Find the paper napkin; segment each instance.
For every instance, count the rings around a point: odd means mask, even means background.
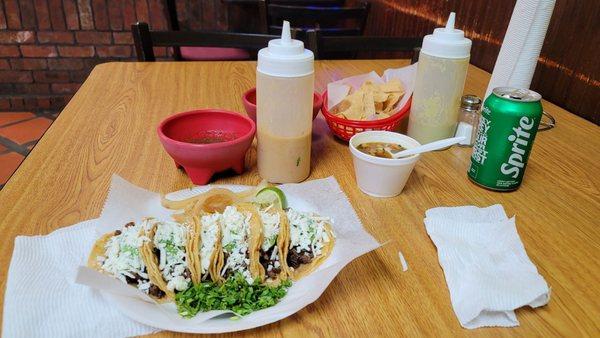
[[[519,88],[529,88],[531,83],[555,4],[556,0],[517,0],[497,59],[486,91],[485,98],[490,94],[495,87],[509,86]]]
[[[96,220],[90,220],[68,227],[59,229],[46,236],[20,236],[16,238],[12,259],[10,264],[4,302],[2,337],[9,337],[122,337],[143,335],[158,331],[154,328],[137,323],[122,314],[96,291],[83,285],[75,284],[75,276],[79,265],[84,265],[95,237]]]
[[[444,271],[446,282],[450,292],[451,302],[455,313],[463,327],[471,329],[490,326],[511,327],[520,325],[513,310],[527,305],[533,308],[547,304],[550,297],[550,290],[546,282],[528,257],[516,229],[515,216],[509,219],[501,205],[494,205],[487,208],[478,208],[473,206],[436,208],[428,210],[424,221],[429,235],[437,248],[439,261]]]

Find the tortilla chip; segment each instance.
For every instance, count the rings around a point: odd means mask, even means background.
[[[383,84],[379,85],[379,89],[384,92],[389,93],[404,93],[404,88],[401,82],[397,79],[393,79]]]
[[[366,91],[364,94],[363,99],[363,103],[364,107],[363,114],[367,116],[369,116],[373,114],[375,114],[375,107],[374,96],[372,91]]]
[[[383,84],[376,84],[371,81],[365,81],[360,88],[347,96],[338,104],[331,109],[331,113],[349,120],[374,120],[389,117],[397,104],[404,95],[404,88],[400,80],[393,79],[388,82]],[[385,114],[383,117],[376,114]]]
[[[386,113],[378,113],[376,117],[378,119],[384,119],[390,117],[390,115]]]
[[[385,103],[384,101],[384,107],[383,111],[384,113],[388,113],[392,111],[397,103],[399,102],[400,98],[400,94],[392,93],[391,93],[386,101]]]

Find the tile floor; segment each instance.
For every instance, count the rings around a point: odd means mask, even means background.
[[[0,189],[1,189],[38,141],[54,120],[58,114],[24,112],[0,112]]]

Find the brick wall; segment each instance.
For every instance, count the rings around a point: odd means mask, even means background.
[[[0,111],[45,110],[61,110],[76,91],[94,66],[102,62],[134,59],[135,55],[130,30],[130,24],[139,21],[149,22],[153,29],[167,29],[162,0],[0,0]],[[166,48],[158,48],[155,52],[158,57],[165,57],[167,53]],[[185,4],[179,6],[185,8]]]

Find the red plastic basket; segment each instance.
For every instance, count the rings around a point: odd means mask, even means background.
[[[394,131],[399,125],[403,118],[407,116],[410,110],[412,100],[412,96],[398,113],[384,119],[369,121],[362,121],[350,120],[340,117],[335,116],[328,111],[327,106],[328,99],[327,90],[322,94],[323,100],[323,104],[321,111],[323,114],[329,127],[335,136],[345,141],[349,141],[352,136],[360,132],[374,130],[381,130]]]

